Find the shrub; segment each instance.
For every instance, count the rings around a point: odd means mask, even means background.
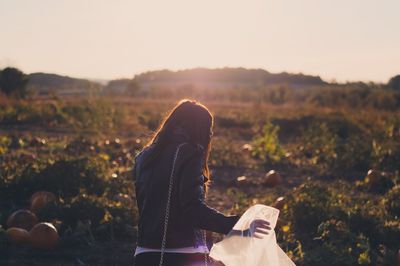
[[[376,139],[372,140],[371,163],[371,167],[380,168],[384,170],[393,171],[398,170],[398,166],[400,163],[400,145],[397,139],[394,138],[392,139],[386,137],[380,140]]]
[[[283,157],[285,153],[279,142],[278,135],[279,127],[269,122],[264,125],[262,129],[262,133],[256,136],[253,140],[254,151],[252,151],[252,155],[266,161],[266,163],[276,163],[280,161]]]
[[[225,128],[248,128],[252,126],[252,123],[249,121],[239,117],[233,117],[216,115],[214,118],[215,119],[215,123],[218,127]]]
[[[104,192],[105,184],[105,175],[107,172],[107,163],[101,159],[89,158],[84,157],[79,159],[62,159],[50,165],[48,165],[42,169],[38,169],[34,163],[27,166],[21,176],[16,179],[10,187],[17,195],[26,195],[26,197],[30,197],[34,192],[43,190],[51,192],[63,198],[68,198],[73,197],[83,192],[90,194],[100,195]]]
[[[390,88],[394,90],[400,91],[400,75],[395,75],[397,76],[392,77],[389,81],[387,85]]]
[[[337,156],[338,156],[336,150],[338,142],[338,138],[335,133],[331,131],[326,123],[312,123],[310,126],[303,130],[301,140],[302,145],[301,150],[306,158],[308,158],[309,162],[313,165],[323,170],[332,169],[336,160]]]
[[[90,221],[92,226],[97,227],[103,219],[103,218],[106,213],[106,204],[100,199],[96,197],[85,195],[87,194],[82,194],[72,199],[71,203],[67,205],[63,208],[62,215],[63,220],[65,224],[72,226],[73,228],[77,225],[78,221]]]
[[[86,128],[99,130],[106,129],[108,130],[120,125],[125,117],[124,108],[116,108],[104,99],[98,99],[67,104],[61,101],[47,103],[35,104],[29,101],[22,101],[9,104],[3,104],[0,109],[0,124],[25,124],[45,126],[68,126],[69,128],[78,129]]]
[[[400,220],[395,218],[395,220],[388,220],[383,222],[383,224],[379,227],[380,233],[378,241],[383,244],[388,248],[394,251],[399,250],[400,248],[400,241],[399,243],[400,235]]]
[[[391,177],[387,174],[375,171],[371,174],[367,176],[361,184],[370,192],[381,194],[384,194],[394,186],[394,183]]]
[[[379,195],[362,192],[355,193],[351,184],[345,181],[335,182],[328,184],[310,180],[291,191],[287,202],[280,215],[282,219],[287,220],[287,225],[283,232],[278,232],[278,240],[282,246],[287,247],[298,265],[391,265],[400,246],[398,239],[400,238],[400,224],[396,216],[390,215],[383,206],[389,207],[388,200]],[[397,200],[398,196],[390,194],[397,190],[393,189],[384,196],[389,196]],[[327,255],[330,259],[326,260]]]
[[[138,115],[138,120],[141,125],[145,126],[149,129],[153,131],[156,130],[160,123],[161,119],[161,115],[160,115],[147,110],[142,113]]]
[[[338,139],[338,144],[336,148],[337,155],[332,170],[337,172],[341,174],[345,174],[354,171],[360,171],[365,172],[369,168],[370,162],[371,146],[370,142],[364,139],[359,135],[351,135],[345,139]]]
[[[309,252],[308,256],[306,256],[305,265],[353,265],[357,264],[357,256],[354,251],[353,248],[356,237],[350,230],[346,222],[335,219],[330,219],[321,223],[318,227],[318,236],[314,239],[319,243],[314,243],[314,245]],[[330,259],[326,262],[326,256],[328,255]]]
[[[240,148],[234,145],[230,145],[230,143],[225,139],[221,138],[213,142],[213,150],[210,159],[212,166],[225,167],[250,167],[246,159],[244,153],[240,149]]]
[[[0,71],[0,91],[9,96],[13,96],[18,98],[22,98],[26,97],[27,93],[26,84],[27,86],[28,80],[28,76],[22,72],[18,69],[10,67],[8,67]]]
[[[386,193],[385,198],[385,205],[388,212],[394,216],[400,217],[400,185],[396,185],[398,186],[395,186],[390,190]]]
[[[330,206],[331,196],[329,191],[322,185],[309,181],[296,188],[291,197],[289,213],[290,218],[293,224],[293,230],[299,240],[307,242],[311,241],[317,232],[318,225],[333,215],[331,212]]]
[[[5,136],[0,136],[0,157],[3,153],[4,155],[8,150],[8,148],[11,143],[11,139],[9,137]]]

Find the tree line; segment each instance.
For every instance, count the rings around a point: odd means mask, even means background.
[[[0,70],[0,93],[5,95],[9,97],[20,98],[26,98],[28,94],[29,89],[27,86],[30,80],[30,75],[25,74],[21,70],[12,67],[8,67]],[[129,92],[132,96],[136,96],[138,91],[141,88],[139,80],[135,79],[132,80],[128,79],[122,80],[116,80],[110,81],[108,85],[104,87],[104,92],[109,92],[105,94],[113,93],[113,92],[118,94],[122,92],[123,94]],[[400,75],[396,75],[389,80],[387,84],[382,84],[384,85],[378,87],[390,89],[400,92]],[[123,87],[124,89],[118,93],[119,87]],[[368,87],[368,84],[360,83]],[[241,72],[245,71],[242,68]],[[214,77],[217,73],[214,73]]]

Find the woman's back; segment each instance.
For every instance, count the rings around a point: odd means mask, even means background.
[[[178,136],[166,145],[158,157],[148,165],[142,168],[141,163],[154,151],[154,146],[150,146],[144,150],[136,157],[135,172],[135,185],[137,202],[139,210],[139,226],[138,245],[147,247],[160,248],[167,204],[168,190],[175,151],[178,147],[185,139]],[[184,165],[190,160],[201,160],[201,152],[192,144],[187,143],[181,146],[175,165],[175,170],[174,183],[171,195],[171,200],[167,238],[167,247],[179,247],[196,246],[198,237],[191,223],[189,217],[185,216],[185,212],[181,207],[179,194],[184,195],[183,190],[191,188],[181,187],[188,182],[182,182],[182,173],[196,173],[196,169],[193,168],[194,164],[188,165]],[[197,180],[197,184],[205,183],[200,171],[194,176],[188,177]]]

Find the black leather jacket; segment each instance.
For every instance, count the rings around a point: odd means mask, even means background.
[[[208,206],[204,201],[204,177],[202,173],[203,159],[203,149],[197,145],[187,143],[181,146],[175,165],[174,185],[172,191],[169,218],[166,241],[166,248],[195,247],[202,243],[201,233],[199,229],[203,229],[220,233],[227,234],[241,216],[227,216]],[[155,248],[161,248],[170,175],[172,168],[173,158],[178,145],[186,141],[185,136],[176,134],[163,151],[160,157],[151,165],[140,169],[141,160],[150,153],[154,146],[150,146],[137,155],[135,159],[134,175],[136,198],[139,211],[139,217],[137,245],[142,247]]]

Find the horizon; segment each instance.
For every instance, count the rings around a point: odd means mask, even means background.
[[[15,67],[26,73],[42,72],[92,80],[109,80],[123,78],[132,78],[139,73],[167,69],[173,71],[197,68],[231,68],[262,69],[272,73],[284,72],[317,76],[328,82],[336,81],[340,83],[361,81],[366,82],[385,83],[392,77],[400,73],[400,38],[397,21],[400,2],[393,0],[379,1],[367,0],[324,2],[313,0],[305,0],[300,3],[287,1],[263,1],[255,0],[233,3],[227,0],[215,2],[208,0],[201,2],[172,0],[167,3],[151,1],[120,1],[110,4],[106,1],[44,0],[39,2],[32,0],[5,0],[0,3],[0,22],[3,26],[0,31],[3,38],[0,53],[0,68]]]
[[[295,73],[288,72],[284,71],[280,72],[273,72],[266,70],[268,69],[256,68],[232,67],[220,67],[214,68],[197,67],[193,68],[190,68],[174,70],[168,69],[158,69],[136,73],[130,77],[121,77],[113,79],[106,79],[86,77],[80,77],[57,73],[51,72],[45,72],[41,71],[37,72],[32,72],[28,73],[23,71],[24,70],[17,68],[27,75],[36,74],[45,74],[56,75],[71,78],[87,80],[100,83],[107,82],[107,83],[113,80],[128,79],[134,79],[136,75],[144,74],[149,72],[164,71],[170,71],[176,73],[182,71],[189,71],[199,69],[215,70],[232,69],[256,70],[261,70],[265,71],[270,74],[274,75],[278,74],[287,73],[291,75],[302,75],[315,77],[319,77],[323,81],[329,83],[336,83],[340,84],[362,82],[367,83],[382,84],[386,84],[387,82],[362,81],[361,80],[345,81],[327,80],[318,75],[313,75],[301,72]],[[13,68],[13,66],[7,66]]]

